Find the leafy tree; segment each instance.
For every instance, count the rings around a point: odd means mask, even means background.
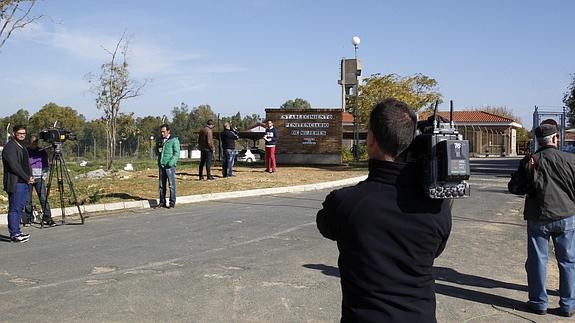
[[[0,141],[8,140],[11,135],[12,131],[12,127],[18,124],[24,125],[28,125],[29,121],[29,112],[24,109],[19,109],[17,112],[7,117],[0,119],[0,133],[2,134],[2,138]]]
[[[261,121],[261,117],[260,116],[256,114],[252,114],[251,116],[245,116],[242,120],[241,125],[240,129],[246,129]]]
[[[191,122],[191,113],[189,109],[188,105],[182,102],[179,106],[174,107],[171,112],[172,116],[172,121],[170,125],[171,132],[178,137],[181,143],[186,143],[190,141],[193,136],[193,128]]]
[[[136,121],[137,126],[140,131],[139,136],[142,143],[142,148],[149,152],[153,147],[155,143],[155,140],[159,140],[160,133],[159,132],[159,128],[162,123],[161,117],[153,116],[147,116],[142,118],[137,118]],[[153,156],[153,151],[151,153]]]
[[[375,104],[389,98],[394,98],[402,101],[410,105],[417,111],[429,105],[437,100],[441,100],[442,96],[437,89],[437,80],[421,74],[416,74],[411,76],[403,77],[396,74],[391,74],[381,75],[377,74],[363,79],[363,83],[359,87],[359,106],[360,124],[366,125],[370,113]],[[346,105],[349,113],[353,113],[355,97],[350,96]]]
[[[568,90],[564,95],[563,101],[566,106],[569,110],[568,114],[569,122],[569,123],[571,127],[575,126],[575,74],[573,74],[573,79],[570,85],[569,86]]]
[[[55,123],[58,128],[65,128],[75,133],[80,134],[85,123],[85,117],[74,109],[70,107],[63,107],[53,103],[49,103],[45,105],[37,112],[31,116],[29,124],[33,132],[38,132],[44,129],[54,126]]]
[[[99,156],[104,156],[106,151],[105,147],[106,139],[105,121],[101,119],[97,119],[89,121],[85,124],[80,136],[79,141],[80,145],[84,148],[84,152],[92,156],[95,161]]]
[[[136,97],[141,95],[142,90],[146,84],[146,82],[141,83],[134,80],[129,77],[129,73],[127,59],[127,55],[129,44],[129,40],[125,38],[125,33],[116,44],[115,48],[112,50],[105,49],[111,58],[110,62],[101,65],[100,74],[95,78],[90,75],[88,77],[89,82],[93,84],[92,90],[96,95],[96,106],[104,112],[103,118],[106,123],[108,156],[107,165],[107,169],[111,169],[115,160],[118,130],[118,118],[121,105],[125,100]]]
[[[0,0],[0,49],[4,45],[14,31],[24,28],[31,23],[43,17],[43,15],[33,16],[30,14],[37,0]]]
[[[284,103],[279,107],[282,109],[288,109],[303,110],[307,110],[311,109],[311,104],[307,101],[301,98],[297,98],[294,100],[289,100]]]
[[[140,142],[140,130],[137,126],[136,121],[134,118],[134,113],[132,112],[126,114],[120,113],[117,120],[119,140],[123,141],[122,142],[122,150],[120,153],[123,155],[129,155],[131,150],[136,156],[138,151]]]
[[[518,123],[522,123],[522,121],[520,117],[514,114],[512,110],[507,107],[503,106],[487,106],[485,107],[475,107],[465,108],[465,110],[476,111],[482,111],[493,114],[503,117],[512,119]]]

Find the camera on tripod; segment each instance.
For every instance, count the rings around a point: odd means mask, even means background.
[[[66,142],[64,141],[68,140],[72,140],[72,141],[76,140],[76,134],[64,128],[50,127],[39,132],[39,138],[47,142],[53,144]]]
[[[422,183],[426,196],[435,199],[447,199],[464,198],[470,196],[470,186],[466,181],[470,176],[469,151],[469,140],[464,140],[457,130],[453,121],[453,101],[450,101],[450,121],[437,116],[438,101],[435,105],[433,116],[423,121],[418,122],[418,135],[414,138],[410,150],[411,159],[415,159],[419,164],[422,177]]]

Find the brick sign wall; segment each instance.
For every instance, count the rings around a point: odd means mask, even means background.
[[[290,164],[341,164],[342,138],[342,111],[339,109],[318,109],[304,110],[266,109],[266,119],[273,121],[278,133],[278,142],[276,148],[277,164],[285,163]]]

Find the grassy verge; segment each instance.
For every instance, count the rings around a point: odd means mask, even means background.
[[[367,162],[360,162],[339,166],[279,166],[276,173],[272,174],[264,172],[264,164],[260,162],[251,164],[237,163],[234,168],[234,176],[227,178],[221,177],[221,165],[218,161],[212,169],[216,181],[198,181],[198,161],[183,160],[178,163],[176,179],[177,196],[244,190],[310,184],[331,181],[360,176],[367,174]],[[158,171],[155,162],[151,160],[130,161],[134,167],[134,171],[115,170],[102,178],[76,178],[76,176],[104,167],[103,163],[90,163],[85,167],[80,167],[77,163],[69,162],[67,166],[79,204],[95,204],[121,201],[154,199],[158,198]],[[54,177],[49,200],[52,209],[60,206],[58,186]],[[68,206],[72,205],[72,198],[68,186],[64,182],[64,204]],[[0,213],[5,213],[7,208],[7,196],[5,192],[0,192]],[[129,161],[123,160],[115,163],[119,169]],[[40,205],[35,195],[33,199],[35,204]]]

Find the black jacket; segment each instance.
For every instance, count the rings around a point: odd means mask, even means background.
[[[514,173],[508,185],[509,191],[514,194],[521,195],[528,194],[525,200],[524,215],[524,219],[529,220],[555,220],[575,215],[575,154],[563,152],[551,146],[546,146],[539,149],[532,155],[528,155],[521,161],[517,172]]]
[[[451,230],[451,212],[447,200],[434,200],[424,197],[415,166],[374,160],[369,160],[369,178],[355,186],[332,191],[326,198],[316,220],[319,231],[326,237],[336,241],[340,253],[338,264],[340,272],[343,297],[342,308],[342,322],[435,322],[435,301],[433,267],[434,260],[444,249]]]
[[[230,129],[224,129],[221,135],[222,148],[225,149],[235,149],[235,142],[239,137],[236,132],[235,132]]]
[[[4,147],[2,154],[3,172],[3,184],[5,192],[11,193],[16,191],[16,184],[19,182],[24,183],[28,183],[28,181],[32,175],[32,172],[28,160],[28,154],[27,149],[23,148],[17,144],[14,138],[8,142]]]

